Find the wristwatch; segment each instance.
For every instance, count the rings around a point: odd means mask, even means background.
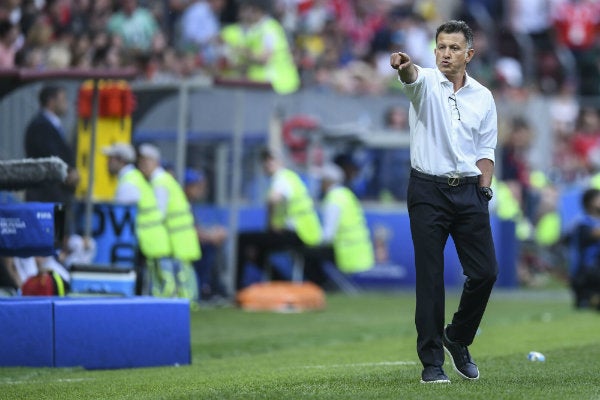
[[[491,188],[489,187],[480,187],[479,189],[480,191],[487,200],[489,201],[491,200],[493,196],[493,192]]]

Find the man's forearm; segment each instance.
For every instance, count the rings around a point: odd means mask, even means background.
[[[482,174],[479,180],[479,186],[484,187],[490,187],[494,173],[494,164],[492,160],[484,158],[477,161],[476,164]]]
[[[407,67],[408,68],[398,69],[398,75],[399,75],[402,82],[409,84],[415,82],[418,76],[418,72],[417,69],[414,64],[412,64]]]

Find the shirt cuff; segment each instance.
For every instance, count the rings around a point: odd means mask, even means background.
[[[486,159],[488,159],[495,163],[495,149],[493,148],[480,148],[477,155],[477,160]]]
[[[406,83],[403,81],[402,80],[399,73],[397,73],[397,78],[400,83],[405,86],[412,86],[416,84],[422,80],[423,79],[424,79],[421,72],[421,67],[415,64],[413,64],[417,70],[417,77],[415,81],[411,83]]]

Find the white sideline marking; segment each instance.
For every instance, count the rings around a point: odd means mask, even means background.
[[[96,380],[93,378],[60,378],[62,379],[58,379],[54,380],[54,382],[69,383]],[[17,381],[0,381],[0,384],[18,385],[21,384],[42,383],[48,382],[46,381],[41,381],[23,380],[19,380]]]
[[[319,365],[305,366],[302,368],[313,368],[320,369],[329,368],[352,367],[368,367],[387,366],[410,365],[416,365],[417,363],[413,361],[383,361],[385,362],[363,363],[336,364],[326,365]]]

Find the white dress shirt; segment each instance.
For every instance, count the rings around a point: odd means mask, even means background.
[[[121,169],[118,174],[118,182],[114,198],[114,202],[122,204],[137,204],[140,198],[140,191],[138,187],[132,183],[122,179],[124,176],[135,168],[132,164],[128,164]]]
[[[66,140],[65,134],[60,117],[51,111],[47,109],[43,109],[43,114],[59,132]]]
[[[163,218],[166,218],[169,200],[169,192],[167,188],[161,185],[152,184],[153,190],[155,194],[157,202],[157,206],[162,215]],[[151,174],[150,181],[153,182],[162,174],[169,173],[161,167],[157,167]]]
[[[402,83],[402,89],[410,101],[409,117],[411,165],[417,170],[431,175],[444,176],[474,176],[482,174],[476,165],[477,161],[484,158],[495,162],[494,152],[497,142],[497,117],[495,103],[491,92],[477,81],[467,75],[465,85],[454,94],[452,83],[436,68],[422,68],[417,66],[418,78],[411,84]]]
[[[287,203],[293,194],[293,189],[290,183],[286,177],[285,170],[284,168],[279,168],[273,175],[270,179],[270,183],[269,187],[268,192],[269,197],[280,197],[284,199],[276,205],[278,212],[283,212],[282,210],[287,207]],[[291,218],[287,218],[285,223],[288,229],[295,230],[294,222]]]
[[[335,237],[339,227],[339,223],[341,215],[341,207],[337,204],[330,201],[325,203],[322,208],[322,216],[323,222],[322,231],[322,235],[321,244],[332,244]],[[334,186],[329,187],[328,192],[340,186],[335,184]]]

